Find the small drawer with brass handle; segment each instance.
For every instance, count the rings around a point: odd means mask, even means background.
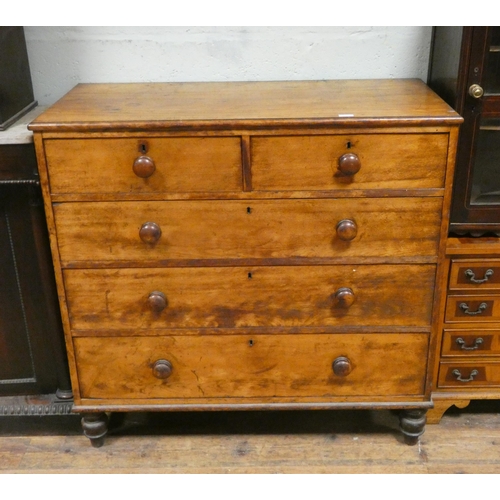
[[[500,300],[500,296],[464,295],[450,295],[447,299],[445,318],[447,323],[458,322],[495,322],[500,321],[500,308],[498,307]]]
[[[441,356],[445,357],[454,356],[466,356],[468,357],[480,355],[481,357],[486,356],[496,356],[500,355],[500,331],[493,329],[485,329],[477,330],[445,330],[443,335]]]
[[[466,390],[471,387],[500,387],[500,363],[486,361],[470,362],[454,362],[442,361],[440,364],[438,383],[438,388],[458,388]]]
[[[500,261],[490,260],[484,262],[470,261],[464,261],[458,260],[452,262],[450,270],[449,290],[482,290],[489,291],[500,290]]]

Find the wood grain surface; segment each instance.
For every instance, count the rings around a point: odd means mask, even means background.
[[[427,348],[428,336],[424,334],[380,334],[376,335],[343,334],[339,335],[269,335],[126,337],[80,337],[74,339],[82,398],[105,398],[110,405],[114,399],[156,399],[158,404],[178,403],[185,404],[192,398],[237,398],[248,397],[258,404],[260,397],[291,397],[297,398],[311,396],[320,399],[344,396],[354,399],[360,396],[371,396],[418,395],[423,393],[426,369],[425,356]],[[352,365],[352,372],[345,376],[336,376],[332,370],[332,362],[341,355],[347,357]],[[160,359],[168,360],[173,366],[172,374],[166,379],[158,379],[153,374],[154,363]]]
[[[263,82],[165,83],[84,84],[78,85],[30,125],[30,129],[35,131],[102,130],[152,129],[191,129],[202,126],[206,128],[224,128],[277,126],[285,124],[298,126],[362,124],[366,126],[383,121],[388,124],[459,124],[463,119],[420,80],[382,80],[358,80]]]
[[[97,331],[143,329],[145,334],[155,329],[204,328],[216,328],[231,329],[244,327],[343,326],[430,327],[435,273],[435,265],[408,265],[340,266],[294,266],[153,268],[66,270],[64,276],[71,326],[75,330]],[[156,291],[163,293],[166,300],[166,307],[158,312],[148,301],[149,294]],[[348,307],[336,298],[336,292],[343,287],[351,288],[355,301]]]
[[[113,193],[116,197],[123,193],[167,193],[240,191],[242,186],[241,148],[239,138],[194,137],[172,138],[151,138],[147,136],[131,138],[97,139],[93,138],[64,140],[58,139],[44,141],[50,177],[51,192],[55,194],[62,193]],[[134,174],[133,167],[134,161],[140,156],[146,156],[154,162],[155,170],[151,177],[141,178]]]
[[[347,258],[395,258],[410,257],[418,261],[425,257],[436,260],[441,218],[442,200],[438,198],[389,198],[383,199],[277,200],[224,200],[153,202],[92,202],[55,204],[54,209],[59,249],[63,266],[79,262],[152,261],[212,259]],[[352,241],[343,241],[336,236],[336,224],[345,219],[353,219],[359,228],[357,237]],[[139,236],[141,225],[152,221],[161,228],[161,237],[155,245],[148,245],[142,242]]]
[[[448,142],[448,134],[368,133],[356,133],[348,135],[258,137],[252,138],[252,185],[255,190],[306,190],[337,189],[394,189],[443,188]],[[359,159],[361,167],[357,173],[351,176],[342,175],[338,167],[339,158],[346,153],[355,154]]]

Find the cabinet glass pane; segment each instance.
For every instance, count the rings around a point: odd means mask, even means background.
[[[470,201],[471,205],[500,205],[500,119],[482,119],[478,136],[477,146],[473,172],[473,179],[471,197]]]
[[[491,27],[491,38],[489,52],[487,55],[484,83],[484,90],[486,94],[500,94],[500,27]]]

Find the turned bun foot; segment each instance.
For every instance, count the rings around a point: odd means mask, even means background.
[[[103,412],[98,413],[90,413],[83,416],[81,421],[84,435],[89,438],[92,446],[97,448],[103,446],[105,436],[108,430],[108,424],[109,420],[107,414]]]
[[[415,409],[411,409],[407,410],[402,410],[399,417],[400,421],[400,428],[403,434],[404,442],[408,445],[415,445],[425,430],[426,418],[426,414],[427,410]]]

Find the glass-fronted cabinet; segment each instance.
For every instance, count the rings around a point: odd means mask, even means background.
[[[456,110],[464,117],[459,140],[450,224],[450,232],[459,235],[479,236],[492,233],[500,236],[500,27],[446,27],[434,27],[429,71],[428,84]]]

